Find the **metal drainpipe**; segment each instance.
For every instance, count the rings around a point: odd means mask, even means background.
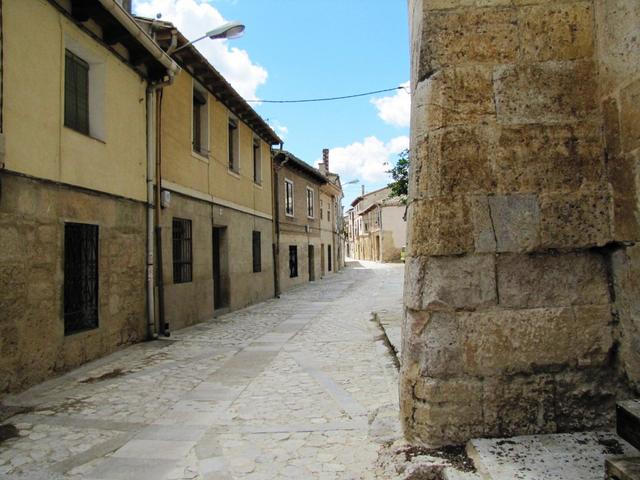
[[[154,213],[156,209],[156,216],[160,207],[158,199],[154,197],[154,172],[156,152],[155,148],[159,131],[156,131],[155,126],[156,114],[155,93],[173,82],[174,77],[171,75],[168,80],[148,86],[146,90],[146,102],[147,110],[146,114],[147,130],[147,265],[146,269],[147,283],[147,339],[152,339],[157,338],[155,313],[154,276],[154,228],[155,224]]]
[[[158,207],[155,213],[155,228],[156,238],[157,260],[158,265],[157,272],[158,300],[158,331],[166,337],[170,336],[169,326],[165,320],[164,286],[163,275],[163,257],[162,238],[161,215],[162,152],[161,134],[162,124],[162,96],[163,90],[159,89],[156,93],[157,108],[156,123],[157,134],[156,139],[156,200]]]
[[[275,298],[279,298],[281,293],[280,289],[279,274],[280,244],[279,206],[279,171],[288,161],[287,157],[279,166],[274,163],[273,174],[274,209],[274,224],[276,235],[274,250],[274,288]],[[280,145],[280,152],[283,148],[282,142]],[[278,154],[274,155],[274,159]]]

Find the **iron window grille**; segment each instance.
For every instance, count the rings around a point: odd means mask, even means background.
[[[297,250],[297,246],[293,245],[289,245],[289,260],[290,278],[294,278],[298,276],[298,265]]]
[[[98,226],[78,223],[65,223],[64,254],[64,331],[66,335],[97,328],[99,324],[98,315],[98,302],[99,266],[98,262],[99,242],[99,233]]]
[[[66,49],[65,54],[65,85],[64,108],[64,122],[65,126],[89,136],[89,64],[85,61]]]
[[[256,273],[261,272],[261,231],[253,231],[252,240],[252,246],[253,268],[253,272]]]
[[[173,218],[172,226],[173,248],[173,279],[174,283],[186,283],[192,281],[192,224],[191,220],[178,218]]]

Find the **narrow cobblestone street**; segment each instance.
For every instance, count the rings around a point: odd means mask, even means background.
[[[173,333],[170,339],[135,345],[18,395],[3,399],[4,407],[20,412],[2,422],[16,426],[17,436],[0,443],[0,479],[216,479],[247,478],[343,479],[370,478],[381,442],[395,434],[397,403],[397,374],[377,323],[370,320],[374,311],[383,311],[386,318],[400,316],[403,266],[353,262],[346,270],[331,277],[288,292],[276,299]],[[387,412],[383,422],[375,418],[378,412]]]

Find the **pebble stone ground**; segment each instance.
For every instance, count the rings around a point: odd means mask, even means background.
[[[401,312],[403,266],[353,261],[346,270],[283,294],[280,299],[274,299],[174,333],[171,338],[133,346],[22,393],[2,399],[5,408],[20,408],[23,412],[4,420],[17,428],[19,436],[0,443],[0,479],[178,480],[183,479],[375,479],[373,467],[382,443],[397,436],[397,393],[397,374],[376,322],[371,321],[371,311],[384,311],[386,316]]]

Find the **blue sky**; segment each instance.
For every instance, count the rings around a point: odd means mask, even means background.
[[[409,81],[409,67],[407,8],[404,0],[134,0],[134,11],[149,17],[162,12],[162,19],[174,22],[188,38],[194,38],[227,20],[238,20],[246,25],[245,36],[233,41],[203,40],[195,45],[246,99],[291,99],[336,96],[395,87]],[[368,191],[385,185],[389,178],[385,173],[403,148],[408,147],[408,120],[409,98],[407,91],[400,91],[334,102],[298,104],[254,104],[254,108],[273,126],[285,142],[285,148],[312,165],[320,159],[323,148],[330,148],[330,169],[341,174],[343,182],[356,179],[364,183]],[[345,206],[360,192],[360,185],[345,186]]]

